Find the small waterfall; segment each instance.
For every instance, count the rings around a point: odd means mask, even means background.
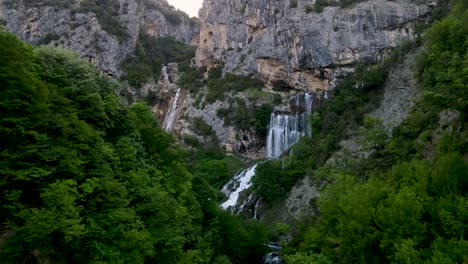
[[[173,99],[171,106],[169,110],[166,114],[165,119],[163,125],[163,129],[167,132],[168,132],[172,131],[176,120],[178,109],[178,103],[181,91],[181,90],[179,87],[174,98]]]
[[[307,94],[307,93],[302,96],[298,94],[292,102],[292,113],[279,113],[275,112],[271,114],[269,126],[269,131],[267,137],[267,158],[277,158],[280,156],[293,145],[299,141],[305,135],[311,135],[311,129],[307,118],[312,114],[313,100],[312,94]]]
[[[229,209],[233,210],[237,204],[239,197],[240,193],[248,188],[252,185],[251,180],[255,174],[255,170],[258,164],[256,164],[251,167],[243,171],[236,175],[223,187],[222,192],[229,193],[228,200],[221,204],[221,207],[225,210]],[[231,186],[234,186],[234,190],[230,191]]]
[[[167,66],[164,66],[162,70],[162,72],[165,84],[166,83],[170,83],[170,80],[169,75],[167,70]]]

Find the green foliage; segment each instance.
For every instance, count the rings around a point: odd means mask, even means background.
[[[298,1],[296,0],[290,0],[290,2],[289,7],[292,8],[297,8],[298,6]]]
[[[293,255],[289,255],[285,256],[285,260],[290,264],[332,264],[333,262],[329,260],[324,256],[320,254],[314,254],[310,255],[299,253],[297,253]]]
[[[232,167],[222,152],[209,146],[200,153],[194,154],[196,165],[186,163],[187,154],[174,145],[172,137],[162,131],[148,107],[141,103],[128,107],[120,103],[115,93],[116,84],[100,75],[96,69],[73,53],[49,47],[31,48],[1,28],[0,33],[0,96],[0,165],[0,230],[12,235],[4,236],[0,244],[0,263],[35,263],[44,261],[58,263],[208,263],[215,260],[227,263],[251,263],[262,256],[265,251],[266,236],[264,228],[256,223],[246,223],[227,212],[223,212],[216,203],[220,199],[216,189],[229,178]]]
[[[270,160],[258,165],[256,169],[256,174],[252,181],[254,191],[262,197],[266,202],[279,201],[285,198],[288,193],[298,180],[304,176],[304,172],[300,165],[296,163],[285,163],[288,161],[274,160]]]
[[[60,38],[60,36],[58,34],[54,33],[47,33],[44,37],[40,42],[40,44],[44,44],[46,45],[52,42],[53,41],[59,40]]]
[[[320,13],[324,10],[322,8],[321,10],[319,6],[317,3],[313,6],[311,5],[307,5],[306,4],[305,9],[306,14],[308,14],[315,11],[315,12]]]
[[[314,4],[314,11],[317,13],[319,13],[323,12],[324,7],[328,6],[329,4],[327,0],[317,0]],[[310,13],[311,10],[306,8],[306,14],[307,13],[309,13]],[[309,11],[309,12],[308,12],[307,11]]]
[[[210,69],[209,74],[209,78],[206,83],[208,87],[208,92],[205,99],[207,103],[214,103],[215,101],[224,99],[224,95],[228,92],[236,93],[244,91],[250,89],[260,90],[263,86],[262,82],[256,79],[237,75],[229,73],[225,73],[222,79],[222,66],[217,66]]]
[[[90,12],[95,13],[102,28],[104,30],[108,33],[115,36],[122,42],[127,40],[129,36],[127,29],[122,21],[120,21],[119,14],[120,7],[120,3],[110,0],[85,0],[80,2],[80,7],[78,11],[83,13]]]
[[[240,97],[236,97],[234,102],[230,104],[229,110],[225,108],[220,108],[217,113],[217,117],[224,118],[225,125],[234,125],[239,128],[246,131],[252,131],[256,133],[259,137],[265,137],[268,130],[268,125],[271,114],[273,110],[273,106],[269,103],[265,103],[257,107],[253,110],[247,106],[246,100]]]
[[[255,109],[254,118],[255,116],[254,126],[256,133],[260,135],[261,136],[266,136],[266,135],[268,131],[268,127],[270,116],[273,111],[273,106],[267,103],[266,103]]]
[[[188,91],[193,94],[197,94],[199,91],[203,86],[203,75],[204,73],[202,69],[194,67],[188,67],[186,70],[180,69],[182,72],[179,77],[178,84],[180,87]]]
[[[41,1],[29,0],[24,0],[22,1],[21,1],[25,6],[30,7],[51,6],[56,6],[60,8],[68,8],[75,4],[76,0],[45,0]],[[19,4],[19,1],[11,0],[8,0],[4,1],[4,4],[8,6],[9,8],[16,7],[17,4]]]
[[[161,12],[168,22],[172,24],[173,25],[180,25],[184,20],[189,21],[193,24],[193,21],[189,19],[188,15],[183,12],[184,11],[177,10],[172,6],[164,5],[154,0],[143,0],[143,2],[146,6],[146,7],[151,9],[155,9]]]
[[[216,134],[215,132],[210,125],[205,122],[202,117],[198,117],[193,119],[193,128],[194,130],[197,134],[202,136],[207,139],[208,138],[216,138]]]
[[[369,116],[365,118],[363,126],[359,131],[359,133],[362,139],[359,143],[363,146],[363,150],[368,151],[377,150],[383,148],[386,144],[388,140],[388,136],[383,125],[381,120],[380,120]]]
[[[433,254],[441,253],[453,262],[462,262],[464,257],[462,251],[448,252],[449,248],[427,251],[428,248],[434,248],[439,239],[446,239],[455,242],[466,235],[462,223],[466,221],[466,216],[462,214],[468,209],[459,206],[465,201],[467,183],[458,181],[467,176],[468,165],[460,156],[453,153],[442,154],[433,165],[423,161],[413,161],[394,166],[384,177],[371,176],[366,182],[360,183],[355,176],[342,174],[338,176],[333,184],[329,185],[319,198],[319,205],[321,209],[322,221],[311,227],[300,246],[301,251],[319,250],[330,258],[347,262],[354,259],[364,263],[375,261],[382,262],[385,255],[396,263],[421,263],[425,260],[433,258]],[[460,245],[466,252],[468,244],[462,240]],[[434,178],[442,177],[445,183],[437,182]],[[441,171],[441,173],[430,173],[433,171]],[[338,253],[332,248],[339,248]]]
[[[367,109],[362,101],[350,108],[360,96],[349,94],[341,99],[340,94],[349,90],[338,90],[331,102],[312,116],[313,136],[312,140],[305,139],[293,148],[293,157],[290,164],[284,158],[285,166],[280,170],[287,170],[300,160],[304,161],[300,168],[318,178],[329,182],[319,197],[320,216],[312,222],[306,222],[291,245],[293,249],[285,259],[291,263],[320,263],[315,258],[322,257],[329,263],[465,263],[468,250],[466,238],[468,176],[466,119],[465,93],[466,87],[456,85],[464,82],[464,64],[460,62],[467,51],[465,44],[468,32],[461,27],[468,11],[459,3],[450,17],[434,24],[425,38],[426,49],[420,59],[419,75],[425,97],[415,105],[409,117],[388,136],[379,120],[362,116],[363,111],[346,117],[349,126],[358,128],[363,141],[364,150],[368,152],[368,157],[348,159],[348,163],[340,166],[322,166],[320,158],[325,152],[324,144],[333,149],[337,145],[331,144],[343,137],[333,136],[339,127],[346,124],[340,117],[353,109]],[[344,80],[340,86],[347,85],[360,89],[366,94],[372,93],[381,83],[381,75],[374,72],[367,76],[351,77],[355,81]],[[405,44],[382,66],[385,71],[397,64],[401,57],[413,45]],[[459,109],[460,116],[449,125],[442,125],[444,120],[441,112],[446,109]],[[272,168],[269,173],[279,174],[279,163]],[[324,135],[314,140],[315,136],[325,131]],[[268,181],[270,188],[279,188]],[[307,144],[314,145],[314,149],[306,148]],[[307,171],[307,168],[318,168],[314,171]],[[318,156],[317,149],[323,149]]]
[[[135,54],[129,55],[122,64],[122,67],[128,74],[122,78],[126,78],[131,86],[139,88],[150,78],[158,79],[160,75],[163,65],[172,62],[179,63],[182,69],[187,68],[190,63],[191,58],[194,56],[194,48],[184,43],[179,41],[172,37],[159,38],[155,38],[145,34],[140,33],[135,52]]]
[[[428,104],[434,105],[443,108],[451,107],[466,113],[468,109],[468,70],[468,43],[467,38],[468,34],[468,30],[466,26],[468,22],[468,10],[460,3],[456,8],[455,12],[447,18],[441,21],[436,21],[432,27],[424,37],[428,47],[420,56],[418,62],[418,75],[424,88],[424,96]]]
[[[376,107],[381,98],[381,90],[387,73],[381,66],[365,68],[361,66],[355,72],[340,83],[333,92],[333,99],[324,103],[314,114],[312,118],[312,138],[304,138],[297,144],[293,146],[292,157],[286,158],[282,161],[268,161],[258,166],[256,176],[253,180],[254,190],[268,202],[285,197],[298,180],[306,175],[307,171],[321,167],[335,151],[339,149],[339,141],[346,136],[347,129],[356,129],[364,124],[364,114],[369,112]],[[382,130],[377,130],[374,134],[375,139],[380,139],[376,134]],[[264,118],[270,118],[263,111]]]

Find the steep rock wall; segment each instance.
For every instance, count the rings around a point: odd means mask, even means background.
[[[196,56],[197,65],[210,67],[219,63],[225,63],[225,71],[236,71],[245,75],[254,75],[273,84],[277,82],[284,82],[292,88],[308,91],[326,90],[334,86],[335,82],[344,75],[353,70],[356,64],[375,62],[402,41],[413,38],[415,24],[427,18],[436,2],[426,1],[396,0],[398,1],[373,0],[356,4],[351,8],[326,7],[322,13],[306,12],[306,6],[313,6],[314,0],[299,0],[296,7],[291,6],[290,1],[276,0],[205,0],[199,14],[201,22],[199,45]]]
[[[127,36],[120,37],[105,31],[98,17],[95,12],[86,12],[80,7],[83,0],[75,1],[69,0],[67,5],[54,4],[54,1],[49,1],[48,4],[10,0],[1,0],[0,5],[0,13],[9,31],[15,34],[22,39],[35,45],[48,44],[59,46],[75,51],[96,65],[102,72],[111,76],[120,76],[119,66],[128,54],[132,53],[135,49],[139,33],[143,32],[155,37],[172,36],[187,43],[196,44],[198,40],[198,22],[191,19],[177,11],[164,0],[120,0],[116,1],[112,17],[121,24]],[[172,21],[168,18],[170,13]]]

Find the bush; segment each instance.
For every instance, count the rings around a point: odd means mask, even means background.
[[[39,44],[42,45],[42,44],[46,45],[52,42],[53,41],[59,40],[60,38],[60,36],[58,34],[54,33],[47,33],[40,42]]]
[[[273,105],[266,103],[255,109],[254,118],[255,118],[254,127],[256,133],[262,137],[266,137],[268,130],[268,126],[271,114],[272,113],[274,108]]]
[[[297,8],[298,6],[298,1],[296,0],[290,0],[290,6],[289,4],[290,8]]]
[[[311,13],[315,11],[317,12],[314,8],[315,7],[311,5],[306,5],[305,8],[306,15],[307,14]],[[319,10],[321,11],[317,13],[319,13],[323,11]]]
[[[139,88],[150,78],[157,80],[159,78],[163,65],[172,62],[179,63],[181,68],[189,68],[187,65],[193,57],[195,52],[194,48],[172,37],[157,38],[141,33],[138,40],[135,53],[128,56],[123,62],[121,66],[127,73],[127,78],[131,86]],[[197,75],[199,73],[195,70],[188,73]],[[187,79],[182,80],[186,81]]]
[[[262,82],[254,78],[245,77],[237,75],[230,73],[225,73],[224,78],[221,79],[222,75],[222,66],[218,66],[212,68],[209,72],[209,78],[207,82],[208,89],[208,93],[205,99],[207,103],[213,103],[217,100],[223,100],[226,92],[231,92],[235,93],[244,91],[248,89],[253,89],[260,90],[263,86]]]
[[[196,94],[203,86],[204,85],[203,80],[203,76],[204,74],[203,69],[194,67],[190,67],[185,70],[181,69],[179,65],[179,70],[181,73],[179,77],[178,84],[183,89],[187,90],[191,93]]]
[[[201,117],[197,117],[193,119],[193,128],[195,132],[201,136],[205,137],[203,138],[215,137],[216,135],[214,131],[211,126],[206,123]]]
[[[418,77],[424,87],[424,97],[427,104],[445,108],[451,107],[465,113],[468,111],[468,73],[464,70],[458,69],[466,69],[468,42],[466,41],[468,34],[468,29],[466,25],[468,18],[467,8],[459,4],[456,8],[453,14],[443,21],[436,21],[433,26],[427,33],[424,38],[429,47],[419,56],[417,65],[418,69]]]
[[[80,2],[80,7],[79,11],[84,13],[89,12],[95,13],[98,20],[103,30],[112,35],[116,36],[122,42],[127,40],[129,36],[127,29],[124,24],[120,20],[119,15],[120,3],[110,0],[103,0],[99,1],[91,0],[84,0]]]

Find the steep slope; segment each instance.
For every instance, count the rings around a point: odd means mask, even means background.
[[[421,1],[417,2],[404,0],[396,1],[373,0],[360,3],[344,8],[336,6],[325,7],[321,13],[314,12],[314,1],[307,0],[297,1],[285,1],[279,0],[271,1],[261,0],[247,1],[205,0],[200,13],[201,26],[199,47],[197,51],[196,59],[199,66],[212,66],[224,62],[226,71],[233,71],[248,75],[254,75],[273,84],[279,82],[296,89],[311,91],[329,89],[346,73],[352,71],[357,63],[371,63],[377,61],[400,42],[414,37],[415,26],[429,15],[436,2],[432,1]]]
[[[264,255],[267,241],[265,231],[258,223],[247,223],[224,211],[217,205],[219,181],[229,177],[229,169],[222,153],[204,160],[195,153],[187,160],[187,153],[174,143],[172,136],[163,131],[144,102],[128,106],[121,103],[115,93],[116,82],[98,72],[95,67],[71,52],[47,46],[33,48],[0,26],[0,209],[0,263],[137,263],[254,263]]]
[[[67,49],[75,51],[95,65],[105,74],[117,77],[123,73],[119,67],[121,63],[127,56],[135,51],[137,41],[140,33],[145,33],[150,36],[159,37],[171,36],[187,43],[196,43],[198,35],[198,23],[182,12],[176,10],[164,0],[138,0],[100,1],[88,0],[78,1],[74,0],[56,1],[5,0],[0,2],[0,14],[3,18],[9,31],[15,34],[23,40],[36,45],[41,44],[48,44],[56,46],[62,46]]]

